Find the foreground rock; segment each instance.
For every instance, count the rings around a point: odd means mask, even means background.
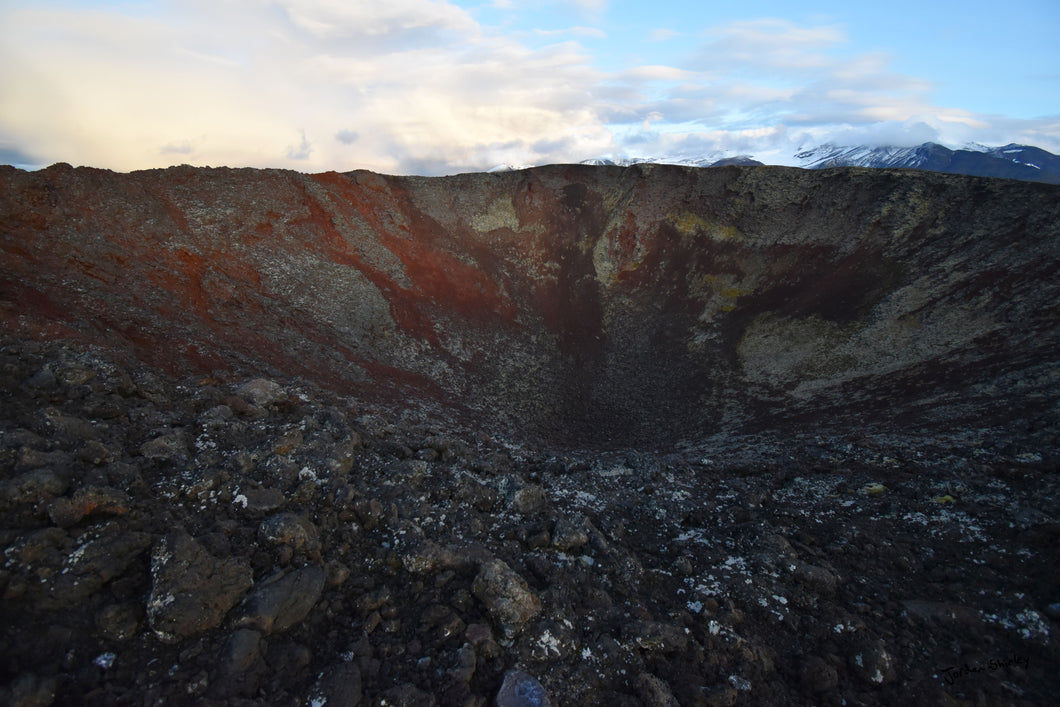
[[[473,593],[481,600],[490,616],[508,638],[513,638],[530,619],[541,610],[541,602],[530,590],[525,581],[504,562],[500,560],[491,560],[483,565],[472,586]]]
[[[913,439],[752,438],[661,455],[635,451],[543,451],[439,421],[428,408],[385,408],[287,380],[285,403],[237,408],[218,426],[216,408],[248,382],[244,378],[171,380],[81,349],[9,341],[0,348],[0,380],[10,402],[0,412],[0,473],[7,489],[0,581],[0,698],[7,704],[287,704],[586,705],[1047,704],[1059,688],[1054,549],[1060,538],[1060,483],[1050,462],[986,452],[965,459]],[[184,462],[143,454],[143,444],[163,429],[180,431],[190,455]],[[68,424],[64,436],[45,437],[31,426],[41,419],[92,419],[88,411],[110,409],[108,426]],[[119,499],[122,510],[57,516],[54,506],[94,498]],[[445,428],[450,454],[424,461],[408,451],[428,448]],[[107,448],[107,455],[79,453],[90,441]],[[47,389],[35,385],[44,368],[55,374]]]
[[[244,560],[215,558],[188,534],[178,532],[164,536],[153,550],[151,564],[152,588],[147,604],[147,614],[152,628],[161,640],[172,643],[218,626],[228,610],[238,602],[253,584],[251,567]]]

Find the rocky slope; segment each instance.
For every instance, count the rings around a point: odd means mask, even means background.
[[[811,172],[782,168],[558,167],[437,179],[181,168],[124,175],[58,166],[34,174],[7,170],[0,208],[4,256],[1,285],[4,327],[30,334],[43,331],[115,347],[170,372],[229,370],[248,374],[297,375],[339,391],[390,399],[413,396],[553,442],[670,447],[712,434],[828,426],[877,430],[987,429],[999,424],[1034,429],[1055,409],[1059,195],[1055,187],[924,174],[850,170]]]
[[[1058,415],[1057,321],[1060,191],[1048,185],[893,171],[563,166],[439,179],[184,168],[122,175],[59,165],[36,173],[2,170],[0,193],[0,516],[0,700],[13,704],[520,704],[519,692],[560,704],[1046,704],[1055,693],[1060,587],[1056,583]]]

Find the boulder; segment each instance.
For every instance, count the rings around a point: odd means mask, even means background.
[[[483,564],[473,583],[473,593],[484,605],[490,617],[508,638],[513,638],[529,620],[541,610],[541,602],[530,590],[525,580],[513,570],[503,561],[494,559]]]
[[[323,590],[327,574],[324,568],[313,565],[298,569],[258,586],[244,601],[235,625],[244,628],[252,628],[266,635],[285,631],[303,620],[319,599]]]
[[[154,548],[151,565],[152,586],[147,605],[147,615],[151,627],[161,640],[172,643],[220,625],[226,613],[239,602],[253,584],[252,571],[248,562],[241,558],[222,559],[213,556],[186,532],[175,532],[163,537]]]

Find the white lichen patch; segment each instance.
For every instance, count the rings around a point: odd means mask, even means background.
[[[1032,609],[1025,609],[1020,611],[1013,617],[1007,614],[1003,615],[981,612],[982,617],[986,620],[997,624],[1008,629],[1015,630],[1022,639],[1037,641],[1048,645],[1050,635],[1049,628],[1042,616],[1036,611]]]
[[[112,667],[117,657],[115,653],[111,652],[102,653],[94,659],[93,663],[102,669],[106,670]]]
[[[542,656],[546,658],[553,654],[557,657],[561,655],[561,643],[559,639],[552,635],[550,631],[546,629],[536,642],[536,650],[541,652]]]
[[[607,478],[612,478],[629,476],[633,473],[631,469],[622,465],[618,465],[605,470],[598,471],[597,473],[600,477]]]
[[[747,568],[745,557],[729,556],[723,563],[724,567],[730,570],[742,572],[746,572]]]
[[[199,452],[203,452],[213,450],[217,448],[217,443],[213,440],[205,433],[203,433],[196,438],[195,443],[195,447]]]
[[[740,691],[749,691],[752,689],[752,685],[749,681],[742,677],[734,674],[729,676],[729,683],[735,688]]]

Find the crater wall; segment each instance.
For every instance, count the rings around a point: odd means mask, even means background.
[[[180,167],[126,174],[58,165],[35,173],[0,167],[0,321],[18,336],[65,338],[118,351],[171,372],[233,372],[302,378],[332,390],[392,401],[428,402],[467,420],[557,444],[666,447],[723,434],[776,430],[825,430],[837,433],[1056,428],[1060,353],[1060,188],[1051,185],[894,170],[834,169],[550,166],[509,173],[428,178]]]

